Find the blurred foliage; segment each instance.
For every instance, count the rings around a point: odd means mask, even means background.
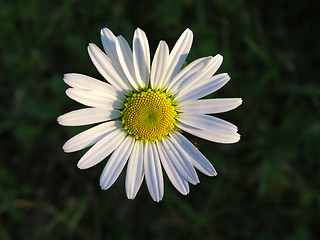
[[[317,239],[320,222],[320,186],[319,169],[320,151],[318,146],[320,138],[320,86],[319,82],[320,34],[319,1],[305,1],[188,0],[135,1],[123,0],[78,1],[72,0],[1,1],[0,14],[0,72],[0,109],[0,239],[224,239],[271,239],[294,240]],[[57,126],[56,118],[61,114],[80,107],[63,94],[66,87],[62,80],[63,73],[78,72],[102,79],[90,61],[86,51],[87,44],[92,41],[101,46],[99,32],[102,27],[108,27],[116,34],[121,34],[131,42],[134,29],[140,26],[147,34],[153,55],[159,40],[166,40],[171,47],[185,28],[189,27],[194,33],[194,43],[187,62],[200,57],[220,53],[225,57],[220,72],[228,72],[233,79],[212,97],[243,97],[244,103],[237,110],[217,115],[236,124],[242,136],[241,142],[233,145],[218,144],[196,139],[199,148],[213,163],[220,175],[213,179],[200,174],[201,184],[192,188],[189,196],[181,196],[165,178],[165,198],[158,205],[150,199],[144,182],[136,199],[132,201],[125,199],[124,173],[110,190],[101,192],[98,181],[105,161],[97,166],[85,171],[79,171],[75,165],[83,153],[64,154],[61,147],[66,140],[83,129]]]

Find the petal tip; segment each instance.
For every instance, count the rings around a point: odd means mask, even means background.
[[[71,148],[68,140],[62,147],[63,151],[66,153],[70,153],[76,151],[78,150],[74,150],[72,147]]]
[[[105,180],[102,179],[102,177],[100,177],[99,182],[101,189],[102,190],[107,190],[108,188],[107,187],[107,183],[103,181]]]
[[[139,28],[137,28],[134,30],[138,32],[139,30],[139,32],[144,30],[142,30],[142,29],[138,27]]]
[[[93,43],[89,43],[87,47],[88,51],[91,50],[91,49],[96,47],[97,46]]]
[[[193,34],[192,30],[190,28],[186,28],[186,30],[185,31],[189,33]]]
[[[70,89],[72,88],[69,88],[65,90],[65,94],[69,97],[69,96],[71,90]]]
[[[61,125],[63,125],[63,115],[62,115],[57,118],[57,122]]]
[[[153,198],[154,201],[158,203],[163,199],[157,198],[155,199]]]
[[[106,27],[105,27],[101,29],[100,32],[101,35],[105,35],[105,32],[111,31]]]
[[[213,166],[210,172],[210,175],[207,175],[211,177],[216,177],[218,173],[217,172],[214,168]]]
[[[239,142],[241,138],[241,135],[239,133],[235,133],[235,139],[232,141],[230,141],[231,144]]]
[[[72,73],[67,73],[63,74],[63,80],[65,81],[71,74]]]
[[[220,54],[218,54],[214,57],[221,58],[223,59],[223,56]]]
[[[67,148],[66,143],[62,146],[63,151],[66,152],[67,152]]]
[[[132,192],[126,192],[126,195],[129,200],[134,200],[134,199],[136,196],[137,195]]]
[[[86,168],[81,161],[81,160],[77,163],[77,167],[82,170],[82,169],[86,169]]]

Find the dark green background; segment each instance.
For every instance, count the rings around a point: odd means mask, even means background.
[[[319,43],[320,39],[319,2],[305,0],[269,1],[222,0],[136,1],[88,1],[65,0],[21,1],[1,1],[0,14],[0,81],[1,113],[0,136],[0,239],[216,239],[220,240],[237,239],[276,239],[291,240],[318,239],[317,229],[320,225],[320,179],[319,174],[320,104],[319,64],[320,52]],[[57,116],[82,106],[65,97],[64,91],[67,87],[62,80],[63,73],[72,72],[82,73],[102,79],[88,57],[86,49],[88,43],[93,42],[101,47],[99,32],[102,27],[108,27],[117,35],[121,34],[131,43],[134,29],[140,26],[147,34],[153,55],[159,40],[165,40],[171,48],[184,29],[188,27],[194,31],[194,43],[187,61],[219,53],[224,56],[224,62],[219,72],[228,72],[232,79],[226,86],[211,97],[243,97],[244,103],[234,111],[217,115],[236,124],[242,137],[239,143],[230,145],[217,144],[195,138],[199,148],[215,166],[219,175],[213,179],[199,173],[201,184],[191,187],[191,193],[187,196],[180,195],[165,176],[165,197],[159,204],[153,202],[144,183],[134,201],[126,200],[123,173],[110,190],[102,191],[99,186],[99,177],[106,160],[89,170],[79,171],[76,165],[84,151],[70,154],[64,153],[61,148],[65,141],[85,128],[59,126],[56,121]]]

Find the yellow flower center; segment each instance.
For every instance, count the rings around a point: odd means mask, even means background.
[[[158,140],[167,135],[174,129],[175,119],[177,113],[170,97],[169,97],[163,92],[151,90],[150,88],[146,90],[143,90],[139,93],[135,93],[131,96],[126,98],[123,110],[121,111],[122,115],[122,123],[129,134],[133,135],[136,139],[149,140],[153,141]]]

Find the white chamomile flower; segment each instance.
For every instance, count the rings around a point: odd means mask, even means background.
[[[59,117],[58,123],[65,126],[79,126],[97,123],[100,124],[80,133],[66,142],[63,147],[65,152],[73,152],[92,146],[77,163],[80,169],[90,168],[111,155],[105,166],[100,178],[100,187],[105,190],[111,187],[127,163],[125,185],[127,198],[134,199],[144,178],[151,196],[153,200],[159,202],[163,197],[164,192],[163,175],[162,167],[177,191],[185,195],[189,193],[189,183],[196,185],[199,181],[195,168],[209,176],[213,176],[217,174],[214,168],[202,153],[185,137],[181,134],[181,130],[210,141],[221,143],[236,143],[240,138],[236,126],[228,122],[207,114],[226,112],[242,104],[241,98],[214,99],[200,99],[216,91],[226,84],[231,78],[225,73],[212,76],[222,64],[222,55],[199,58],[180,70],[191,48],[193,37],[192,31],[188,29],[184,31],[170,53],[166,42],[160,41],[151,64],[148,41],[144,32],[140,29],[135,29],[132,51],[125,39],[121,35],[116,37],[109,29],[105,28],[101,31],[101,38],[105,52],[101,51],[94,43],[89,44],[88,51],[94,65],[107,82],[102,81],[80,74],[73,73],[64,75],[64,81],[72,88],[66,89],[66,94],[72,99],[88,107],[70,112]]]

